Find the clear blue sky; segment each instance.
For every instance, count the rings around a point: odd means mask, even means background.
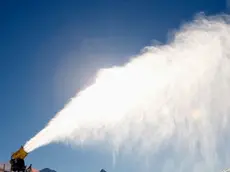
[[[204,12],[208,14],[216,14],[220,12],[226,12],[226,1],[222,0],[117,0],[88,0],[76,1],[42,0],[37,1],[25,0],[0,0],[0,81],[0,138],[0,163],[8,160],[12,152],[16,150],[42,128],[64,105],[79,89],[88,83],[96,70],[102,67],[121,64],[127,61],[129,56],[138,53],[140,49],[149,44],[154,40],[166,42],[168,31],[179,27],[181,23],[192,19],[197,12]],[[53,144],[46,147],[40,148],[29,155],[27,163],[31,163],[38,169],[49,167],[59,171],[85,171],[89,172],[98,171],[104,167],[110,171],[139,171],[135,164],[132,160],[120,160],[116,167],[112,170],[112,156],[110,152],[105,152],[101,150],[73,148],[63,145]]]

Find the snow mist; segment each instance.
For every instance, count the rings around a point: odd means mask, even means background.
[[[30,152],[39,147],[55,142],[60,142],[78,144],[87,144],[98,143],[110,146],[111,149],[118,151],[128,151],[132,150],[144,155],[151,154],[155,154],[160,150],[166,147],[185,156],[180,159],[184,161],[180,166],[180,170],[185,170],[191,162],[195,162],[199,156],[199,162],[203,164],[190,167],[193,171],[208,170],[216,169],[222,163],[229,160],[228,155],[230,151],[224,149],[225,144],[230,142],[229,136],[230,108],[230,33],[229,16],[225,15],[226,16],[198,17],[191,23],[185,25],[177,32],[168,44],[162,45],[151,46],[144,48],[141,54],[136,56],[128,63],[123,66],[117,66],[112,68],[100,70],[93,84],[80,92],[50,121],[46,127],[25,144],[26,151]]]

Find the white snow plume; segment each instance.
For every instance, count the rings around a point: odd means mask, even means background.
[[[129,150],[136,151],[145,155],[152,154],[156,154],[164,148],[168,147],[170,151],[175,153],[181,160],[178,166],[166,152],[168,158],[163,160],[166,164],[170,164],[180,171],[186,170],[193,171],[211,170],[216,169],[222,165],[228,160],[229,149],[225,148],[230,139],[228,123],[230,122],[230,28],[229,20],[230,16],[197,17],[192,23],[184,25],[175,35],[172,41],[166,45],[146,47],[143,52],[135,57],[128,63],[123,66],[100,70],[96,78],[95,83],[79,93],[50,121],[46,127],[25,144],[25,148],[28,152],[52,142],[67,142],[79,144],[84,144],[100,142],[101,143],[106,143],[116,150]],[[195,167],[191,164],[198,161]]]

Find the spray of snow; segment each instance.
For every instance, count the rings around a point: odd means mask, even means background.
[[[166,45],[151,46],[144,48],[141,54],[136,56],[128,63],[123,66],[100,70],[93,84],[80,92],[50,121],[46,127],[25,144],[26,151],[30,152],[39,147],[55,142],[59,142],[79,144],[98,143],[105,143],[110,146],[115,150],[128,150],[137,151],[143,154],[154,154],[166,145],[170,145],[173,150],[186,152],[184,162],[189,155],[187,164],[198,155],[207,169],[213,169],[218,166],[220,156],[226,155],[229,151],[223,151],[222,147],[226,141],[225,138],[229,135],[230,107],[230,31],[229,16],[225,15],[226,16],[198,17],[191,23],[184,25],[179,31],[175,33],[174,38]],[[193,171],[200,170],[200,166],[195,166]]]

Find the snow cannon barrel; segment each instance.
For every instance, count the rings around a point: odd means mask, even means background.
[[[25,159],[25,158],[28,154],[24,149],[24,148],[22,145],[21,148],[17,151],[12,154],[11,159]]]

